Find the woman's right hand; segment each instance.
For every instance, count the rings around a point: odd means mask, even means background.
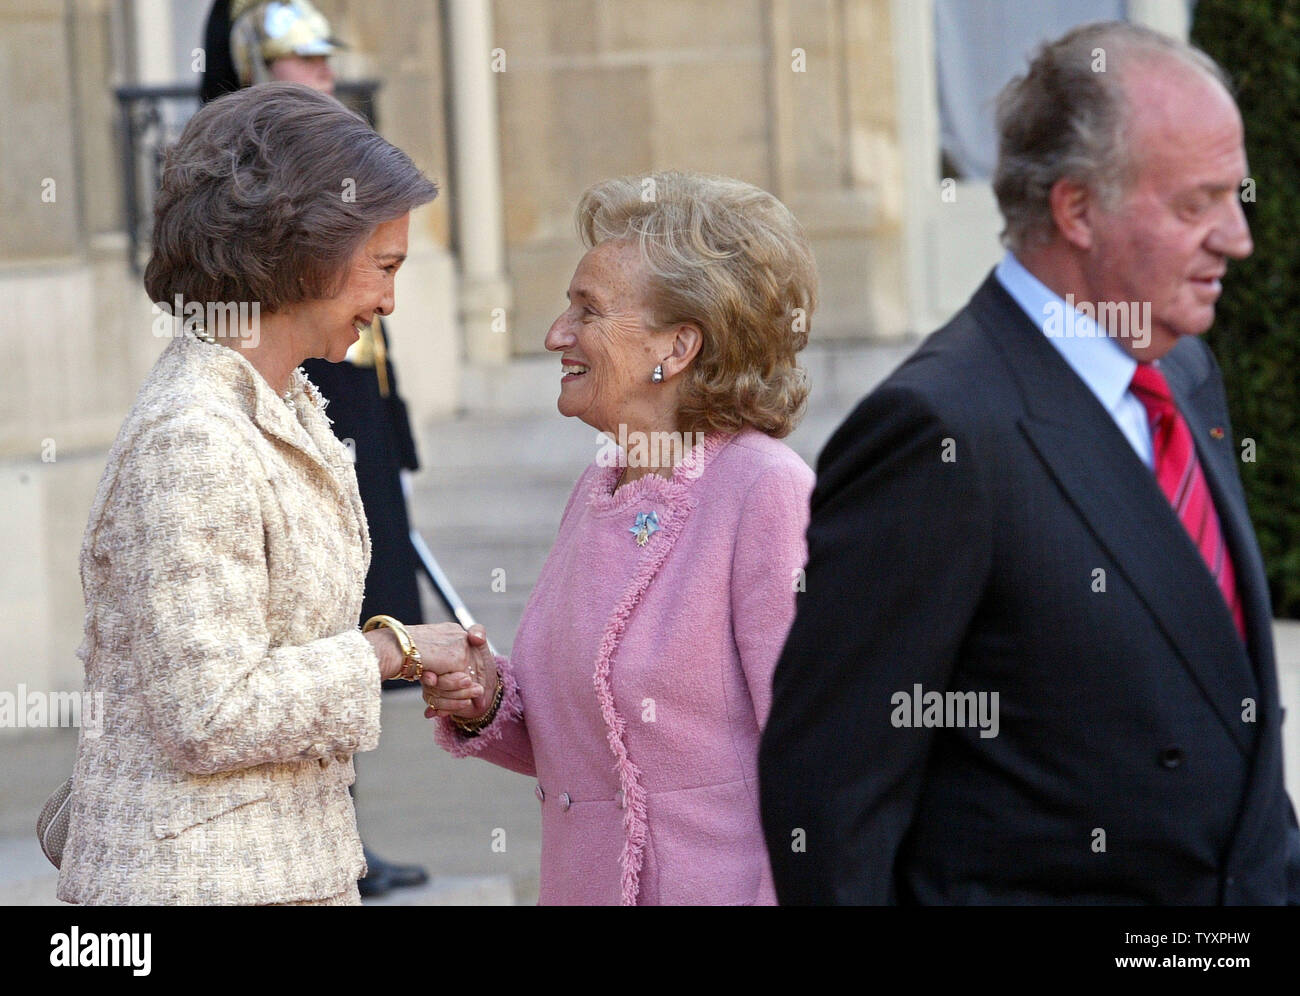
[[[455,701],[469,700],[482,695],[483,686],[476,678],[477,657],[473,654],[467,632],[458,623],[410,625],[406,630],[422,659],[425,687],[435,687],[441,697]],[[381,680],[399,678],[402,667],[403,654],[395,634],[386,627],[378,627],[365,634],[376,654]]]
[[[495,698],[498,676],[495,659],[489,648],[485,628],[475,623],[465,634],[464,645],[473,661],[471,673],[477,677],[477,683],[460,689],[460,695],[447,691],[448,683],[441,677],[432,677],[426,669],[422,691],[427,706],[424,716],[429,719],[444,717],[471,720],[479,719],[489,711]]]

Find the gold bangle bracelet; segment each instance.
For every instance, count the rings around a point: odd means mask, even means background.
[[[497,683],[492,703],[484,715],[474,720],[463,720],[458,717],[450,717],[452,722],[463,735],[470,737],[477,736],[481,730],[490,724],[496,716],[503,698],[504,686],[503,679],[498,671]]]
[[[393,633],[403,654],[403,659],[397,677],[409,681],[419,681],[424,669],[421,655],[405,627],[400,621],[390,616],[381,614],[373,616],[365,622],[361,632],[366,633],[378,627],[388,628]],[[412,666],[408,674],[408,664]]]

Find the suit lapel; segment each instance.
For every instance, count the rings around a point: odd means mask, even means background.
[[[1273,671],[1273,646],[1271,628],[1271,606],[1264,567],[1235,465],[1236,454],[1234,441],[1228,436],[1226,414],[1215,401],[1214,382],[1206,376],[1195,383],[1186,367],[1172,355],[1161,363],[1175,401],[1187,422],[1218,513],[1222,529],[1232,557],[1238,590],[1245,612],[1248,638],[1257,673]],[[1219,429],[1221,438],[1216,439],[1210,430]]]
[[[305,435],[312,441],[315,453],[310,455],[326,467],[332,484],[350,506],[360,531],[365,562],[368,566],[371,556],[371,544],[367,518],[361,498],[354,466],[345,447],[334,434],[329,420],[325,414],[318,390],[307,381],[307,403],[299,403],[303,410],[301,426]]]
[[[1155,621],[1239,747],[1246,753],[1252,744],[1234,704],[1255,694],[1250,667],[1228,610],[1200,554],[1153,477],[1103,406],[995,279],[991,276],[972,301],[974,312],[1005,361],[1020,390],[1026,410],[1018,423],[1034,452]]]
[[[350,510],[351,516],[358,524],[365,560],[368,565],[371,554],[368,524],[355,479],[355,470],[346,459],[344,446],[335,438],[323,411],[319,393],[300,370],[294,376],[301,379],[299,397],[293,410],[263,382],[252,382],[251,417],[263,433],[294,449],[300,456],[316,466],[335,492],[342,507]],[[302,411],[301,422],[297,413],[299,407]]]
[[[179,339],[177,345],[185,351],[186,362],[211,369],[218,378],[215,387],[227,394],[232,402],[243,411],[265,435],[272,437],[295,449],[332,476],[335,470],[327,453],[299,422],[296,412],[280,398],[238,348],[215,348],[186,334]],[[318,393],[299,369],[292,374],[295,390],[306,393],[308,404],[319,407]]]

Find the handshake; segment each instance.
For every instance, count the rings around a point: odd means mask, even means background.
[[[496,662],[488,648],[485,628],[477,623],[467,631],[455,622],[393,627],[387,622],[364,633],[378,659],[379,673],[382,680],[409,676],[403,673],[406,660],[403,635],[419,653],[423,669],[419,679],[426,706],[425,718],[447,717],[471,723],[487,715],[494,705],[498,682]]]

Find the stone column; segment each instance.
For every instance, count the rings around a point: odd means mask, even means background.
[[[460,273],[460,318],[465,333],[467,358],[471,364],[502,364],[510,357],[506,320],[511,306],[510,288],[506,279],[496,82],[493,66],[491,0],[450,0],[447,6],[448,44],[451,79],[454,173],[455,188],[449,192],[456,210]]]
[[[175,82],[173,29],[171,0],[134,0],[132,26],[135,63],[135,82],[139,84],[171,84]]]
[[[1130,21],[1149,27],[1185,41],[1189,35],[1191,14],[1187,3],[1168,0],[1128,0],[1128,16]]]

